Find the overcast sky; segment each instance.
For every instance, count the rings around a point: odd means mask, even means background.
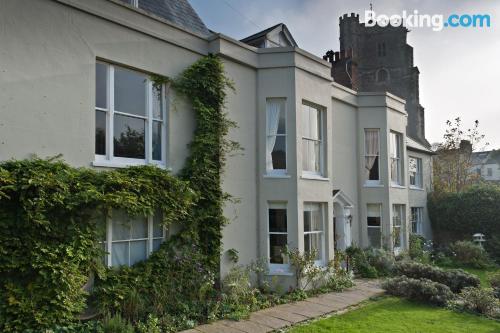
[[[466,127],[471,127],[475,119],[480,120],[480,127],[492,149],[500,149],[500,27],[500,0],[392,0],[372,0],[374,12],[385,14],[401,14],[403,10],[412,11],[417,10],[422,14],[442,14],[446,17],[451,14],[489,14],[491,18],[491,28],[446,28],[437,33],[430,28],[415,28],[408,35],[409,44],[414,47],[414,60],[420,71],[420,101],[426,111],[426,136],[431,143],[442,140],[446,120],[461,117]],[[363,19],[365,10],[369,9],[370,0],[253,0],[189,0],[207,26],[212,30],[240,39],[280,22],[285,23],[301,48],[321,57],[328,49],[339,50],[338,18],[344,13],[357,12]]]

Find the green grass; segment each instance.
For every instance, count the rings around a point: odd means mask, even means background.
[[[445,309],[412,302],[397,298],[390,297],[375,301],[370,301],[364,306],[341,315],[337,315],[308,324],[291,328],[290,333],[320,333],[324,332],[360,333],[401,333],[500,333],[500,322],[488,319],[471,314],[454,312]]]

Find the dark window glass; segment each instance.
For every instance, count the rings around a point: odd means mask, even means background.
[[[287,235],[285,234],[270,234],[270,263],[275,264],[282,264],[284,263],[283,254],[283,249],[284,251],[286,244],[287,246]]]
[[[96,63],[96,82],[95,89],[96,87],[95,96],[96,100],[95,106],[101,108],[107,108],[107,65]]]
[[[375,157],[375,161],[372,167],[369,171],[369,180],[379,180],[379,161],[378,163],[379,156]]]
[[[380,217],[374,217],[368,216],[367,219],[368,226],[376,227],[380,227],[380,223],[381,221]]]
[[[127,113],[142,116],[146,116],[146,77],[138,73],[117,67],[115,67],[114,88],[114,107],[115,111]]]
[[[100,111],[96,111],[96,120],[95,143],[95,154],[101,155],[105,155],[106,153],[106,112]]]
[[[272,232],[287,232],[287,218],[286,209],[269,209],[269,231]]]
[[[272,153],[272,157],[273,169],[277,170],[278,169],[286,169],[286,136],[276,136],[275,144]]]
[[[161,161],[162,149],[161,136],[162,138],[161,129],[161,122],[153,121],[152,130],[152,156],[153,160],[157,160]]]
[[[376,248],[380,248],[381,246],[381,233],[380,228],[368,228],[368,237],[370,246]]]
[[[116,114],[115,113],[114,120],[114,156],[119,157],[145,159],[145,120]]]

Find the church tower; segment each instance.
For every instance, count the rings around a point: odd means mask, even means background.
[[[359,14],[345,14],[339,18],[340,34],[340,52],[328,51],[324,58],[332,63],[332,75],[335,81],[352,89],[362,92],[374,92],[387,91],[406,100],[406,109],[408,117],[407,135],[425,145],[430,146],[425,137],[425,126],[424,109],[419,102],[419,71],[413,61],[413,48],[407,44],[407,34],[409,30],[402,26],[396,27],[389,25],[385,27],[378,26],[368,27],[359,21]]]

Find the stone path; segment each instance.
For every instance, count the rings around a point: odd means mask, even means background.
[[[290,326],[294,324],[348,308],[372,297],[385,293],[380,287],[378,281],[370,280],[355,280],[355,286],[340,293],[328,293],[306,299],[307,300],[277,306],[252,313],[249,319],[240,321],[221,320],[213,323],[199,326],[189,330],[180,332],[183,333],[265,333]]]

